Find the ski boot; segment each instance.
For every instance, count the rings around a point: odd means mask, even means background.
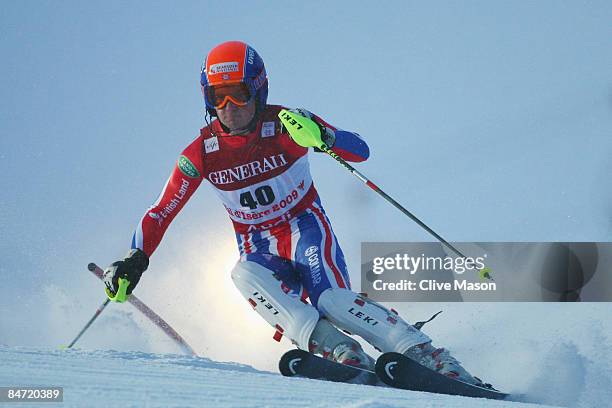
[[[338,363],[352,366],[373,372],[375,364],[375,360],[366,353],[358,342],[340,331],[326,319],[321,319],[317,324],[310,339],[309,346],[309,351],[314,354],[318,354],[325,358]],[[354,379],[353,383],[362,383],[359,375]],[[364,373],[363,378],[364,379],[372,376]]]
[[[429,342],[414,346],[407,350],[404,355],[418,363],[432,370],[451,378],[471,384],[483,387],[485,386],[481,380],[473,376],[462,367],[459,361],[452,357],[446,349],[442,348],[434,348]]]

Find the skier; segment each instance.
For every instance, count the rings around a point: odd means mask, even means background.
[[[340,363],[373,370],[374,360],[364,352],[360,344],[338,329],[360,336],[382,352],[398,352],[437,372],[473,384],[480,384],[444,349],[434,348],[429,337],[383,306],[351,291],[351,285],[344,256],[311,178],[308,160],[308,149],[298,145],[281,125],[277,115],[283,107],[267,104],[268,80],[263,61],[255,50],[243,42],[231,41],[215,46],[207,56],[201,70],[201,89],[205,100],[207,126],[201,129],[200,134],[181,154],[157,201],[146,211],[134,233],[130,250],[125,259],[115,262],[105,270],[104,279],[107,294],[111,300],[124,301],[119,290],[119,278],[128,279],[127,295],[133,291],[169,225],[205,178],[210,182],[226,209],[235,229],[240,258],[231,273],[235,285],[249,303],[276,331],[274,338],[278,341],[284,335],[300,348]],[[356,133],[340,130],[305,109],[293,110],[316,122],[320,129],[320,140],[347,161],[359,162],[368,159],[370,149]]]

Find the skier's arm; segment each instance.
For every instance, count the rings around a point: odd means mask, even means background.
[[[361,162],[367,160],[369,156],[369,147],[358,133],[342,130],[331,125],[318,116],[313,114],[311,118],[320,125],[323,129],[322,131],[327,133],[327,135],[334,135],[327,140],[334,143],[330,144],[323,138],[326,143],[334,152],[347,161],[354,162]]]
[[[369,156],[369,148],[365,141],[356,133],[339,129],[324,120],[318,116],[304,109],[299,108],[292,111],[310,119],[318,125],[321,131],[320,138],[325,144],[346,161],[357,162],[365,161]],[[316,146],[314,151],[320,151]]]
[[[140,249],[149,257],[153,254],[174,217],[178,214],[201,183],[203,178],[202,138],[198,137],[195,141],[186,148],[179,157],[171,174],[157,200],[145,213],[134,232],[131,245],[132,249]]]
[[[178,160],[170,176],[156,202],[149,208],[139,223],[133,235],[131,249],[125,259],[115,262],[105,269],[103,279],[106,286],[106,295],[114,302],[125,302],[128,296],[138,283],[143,272],[147,269],[150,257],[161,241],[165,232],[173,219],[183,207],[201,183],[203,178],[202,138],[198,137],[195,141],[184,150]]]

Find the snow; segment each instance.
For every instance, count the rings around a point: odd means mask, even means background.
[[[292,346],[287,340],[277,343],[271,340],[272,331],[259,316],[249,310],[247,302],[231,301],[221,295],[217,301],[205,296],[215,309],[244,306],[222,319],[210,313],[210,309],[193,309],[191,297],[164,303],[163,298],[147,302],[158,312],[192,345],[201,357],[195,358],[177,355],[179,348],[129,304],[111,303],[77,343],[78,350],[63,352],[56,349],[59,345],[68,343],[91,316],[103,297],[70,296],[66,288],[51,285],[44,288],[45,297],[20,297],[20,313],[4,313],[0,322],[7,330],[0,330],[0,385],[54,385],[70,387],[66,393],[66,406],[105,404],[117,394],[134,402],[138,406],[197,405],[197,402],[226,406],[243,406],[247,401],[264,406],[288,406],[294,405],[367,407],[376,406],[460,406],[521,406],[502,402],[467,400],[461,398],[296,379],[283,378],[277,372],[278,357]],[[610,406],[612,401],[612,324],[607,303],[491,303],[413,304],[394,304],[402,316],[414,321],[440,310],[445,312],[422,329],[434,340],[434,345],[448,348],[471,372],[505,392],[525,395],[520,401],[556,406],[586,408]],[[82,281],[94,285],[100,282],[84,269]],[[236,291],[230,284],[226,289],[228,295]],[[202,321],[210,324],[210,330],[201,327]],[[227,360],[251,364],[219,363]],[[194,316],[207,316],[196,320],[200,325],[194,323]]]
[[[62,350],[0,346],[0,384],[26,386],[64,386],[64,407],[105,407],[112,406],[135,407],[179,407],[204,406],[227,407],[340,407],[355,408],[378,407],[415,407],[426,408],[449,407],[531,407],[540,405],[503,401],[498,401],[406,391],[380,387],[333,383],[314,380],[283,377],[279,374],[257,370],[249,366],[235,363],[216,362],[206,358],[138,352]]]

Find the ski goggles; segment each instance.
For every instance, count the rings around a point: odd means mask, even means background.
[[[234,84],[211,86],[207,86],[205,91],[207,98],[216,109],[223,109],[230,100],[234,104],[241,107],[247,105],[254,97],[245,83],[240,82]]]

